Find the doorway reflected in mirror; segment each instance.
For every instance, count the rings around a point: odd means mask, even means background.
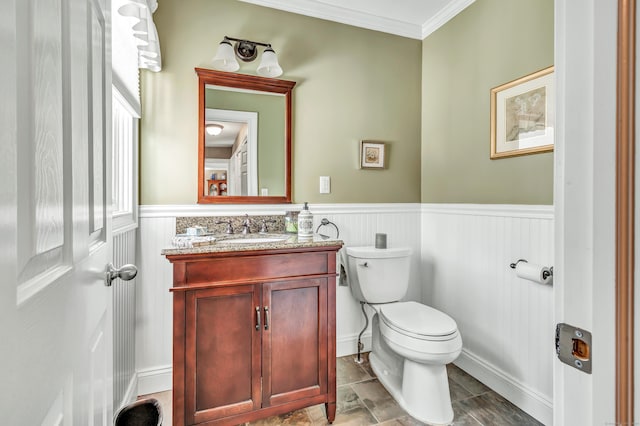
[[[222,131],[217,135],[212,135],[205,131],[204,168],[205,185],[204,186],[204,196],[258,196],[258,151],[257,142],[258,116],[256,112],[222,110],[207,108],[205,115],[205,129],[212,125],[222,126]]]

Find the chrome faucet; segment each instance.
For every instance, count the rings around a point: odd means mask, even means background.
[[[267,224],[270,223],[276,223],[276,221],[274,220],[262,220],[262,224],[260,229],[259,232],[261,234],[265,234],[269,232],[268,229]]]
[[[245,219],[242,224],[243,229],[242,232],[243,234],[247,234],[251,233],[250,228],[251,222],[249,218],[248,214],[244,215],[246,216]]]
[[[234,231],[233,230],[232,226],[231,221],[216,221],[215,224],[227,224],[226,233],[229,234],[233,234]]]

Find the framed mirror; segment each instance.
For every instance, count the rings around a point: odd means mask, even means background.
[[[268,204],[291,203],[291,139],[292,91],[296,82],[199,68],[195,68],[198,78],[199,103],[198,112],[198,203],[204,204],[221,203],[230,204],[235,203]]]

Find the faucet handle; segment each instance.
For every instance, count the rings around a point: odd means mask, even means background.
[[[270,223],[276,223],[276,221],[274,220],[262,220],[262,224],[259,233],[261,233],[261,234],[269,232],[268,229],[267,224]]]
[[[242,224],[243,228],[242,233],[245,234],[251,233],[250,227],[251,223],[251,221],[248,214],[246,214],[245,217],[245,219]]]
[[[215,224],[227,224],[226,233],[229,234],[233,234],[233,230],[232,226],[231,221],[216,221]]]

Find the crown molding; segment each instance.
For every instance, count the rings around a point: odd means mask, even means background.
[[[441,27],[458,14],[476,1],[474,0],[455,0],[450,3],[438,13],[428,20],[422,25],[421,38],[422,40]]]
[[[294,2],[290,0],[239,0],[248,3],[298,14],[336,22],[372,30],[379,31],[413,39],[422,40],[435,31],[475,1],[476,0],[454,0],[434,16],[421,25],[406,22],[368,13],[311,0],[298,0]]]

